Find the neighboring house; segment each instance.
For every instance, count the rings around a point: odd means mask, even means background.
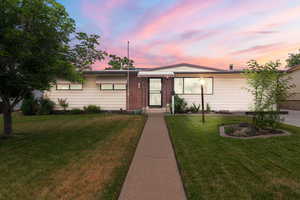
[[[51,90],[43,94],[57,103],[57,109],[60,109],[58,105],[58,98],[66,98],[69,104],[69,109],[76,108],[82,108],[88,105],[95,105],[99,106],[104,110],[132,110],[158,108],[168,108],[174,93],[185,99],[189,105],[196,104],[201,104],[200,85],[201,79],[205,81],[204,89],[205,99],[205,106],[207,102],[213,110],[247,111],[253,103],[253,99],[251,95],[247,90],[247,81],[242,72],[238,70],[223,70],[184,63],[170,66],[147,69],[139,69],[127,71],[125,70],[113,70],[91,71],[85,72],[85,82],[82,84],[71,83],[66,81],[57,81],[57,85],[53,86]],[[129,86],[127,83],[129,78]],[[129,92],[129,99],[127,95]]]
[[[285,109],[296,110],[300,110],[300,65],[298,65],[293,67],[288,70],[287,71],[292,79],[292,81],[291,81],[295,86],[291,91],[293,94],[288,100],[281,105],[281,108]]]

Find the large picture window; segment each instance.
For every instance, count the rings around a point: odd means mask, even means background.
[[[203,88],[204,90],[204,94],[208,95],[212,95],[213,93],[213,78],[175,78],[174,81],[174,90],[176,94],[201,94],[201,80],[205,81],[204,82]]]
[[[183,90],[183,78],[175,78],[174,81],[174,89],[176,94],[183,94],[184,93]]]

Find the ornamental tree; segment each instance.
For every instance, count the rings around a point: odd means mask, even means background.
[[[279,105],[283,102],[291,95],[290,89],[294,87],[294,85],[290,83],[291,79],[286,72],[279,70],[281,65],[279,61],[273,62],[269,62],[263,65],[258,64],[258,61],[252,60],[248,62],[249,69],[245,71],[249,86],[248,91],[253,95],[254,99],[254,104],[252,109],[255,113],[253,120],[255,126],[262,128],[270,127],[275,128],[280,120],[280,109]]]
[[[23,99],[25,95],[35,90],[47,90],[59,77],[70,81],[82,81],[82,71],[89,68],[96,60],[100,60],[104,58],[105,52],[97,50],[99,36],[82,33],[77,33],[74,20],[70,18],[64,7],[54,0],[0,0],[0,98],[3,102],[4,106],[3,114],[4,120],[4,135],[9,136],[12,132],[12,119],[11,115],[15,105]]]
[[[292,67],[298,65],[300,65],[300,51],[299,49],[299,53],[293,53],[289,54],[289,56],[287,60],[286,59],[287,65],[288,67]]]

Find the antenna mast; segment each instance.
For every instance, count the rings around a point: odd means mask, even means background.
[[[129,64],[127,67],[127,112],[129,109],[129,102],[130,96],[129,87],[130,89],[129,85],[130,75],[129,77],[130,73],[129,72],[130,68],[129,70]],[[127,41],[127,56],[128,60],[130,59],[129,56],[129,51],[130,43],[131,42]]]

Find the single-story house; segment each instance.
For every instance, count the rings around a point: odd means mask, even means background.
[[[204,92],[205,106],[209,105],[212,110],[244,111],[249,110],[251,105],[253,105],[253,100],[252,96],[247,90],[247,81],[242,71],[231,69],[225,70],[183,63],[174,65],[167,66],[148,69],[120,70],[86,71],[84,75],[85,79],[84,84],[72,83],[67,81],[59,80],[56,85],[52,87],[50,91],[45,92],[44,95],[57,103],[57,109],[59,109],[58,98],[66,99],[69,104],[69,109],[77,108],[81,109],[85,106],[90,105],[95,105],[100,106],[102,110],[133,110],[158,108],[167,109],[172,100],[172,95],[177,94],[185,99],[188,105],[196,104],[197,105],[201,104],[201,82],[204,83]]]
[[[300,110],[300,65],[297,65],[287,70],[289,76],[292,78],[291,83],[292,83],[296,86],[295,87],[291,89],[292,95],[293,96],[289,97],[287,101],[281,104],[281,108],[285,109],[296,110]]]

